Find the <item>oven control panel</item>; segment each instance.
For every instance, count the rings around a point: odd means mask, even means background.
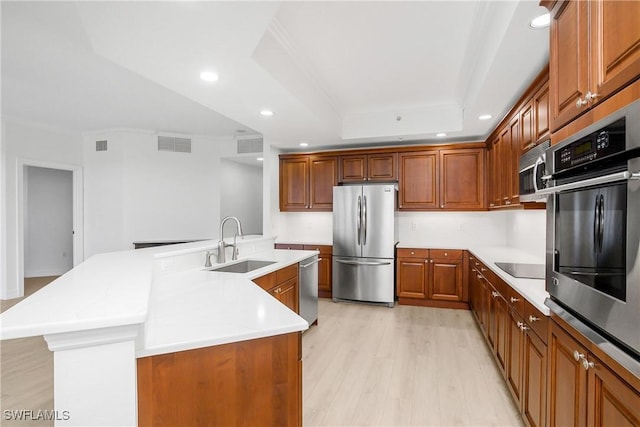
[[[625,150],[625,119],[623,118],[598,131],[588,135],[565,146],[554,152],[555,156],[556,172],[595,161],[608,156]]]

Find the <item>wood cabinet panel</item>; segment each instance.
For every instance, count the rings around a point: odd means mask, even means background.
[[[309,209],[316,211],[331,211],[333,200],[333,187],[338,184],[337,168],[337,158],[334,156],[310,156],[310,174],[309,183],[310,187],[309,196]]]
[[[428,259],[430,255],[430,250],[421,248],[397,248],[397,258],[411,258]]]
[[[280,161],[280,211],[297,210],[304,210],[308,209],[309,203],[309,162],[307,157],[297,157]]]
[[[534,128],[535,132],[535,137],[536,143],[542,142],[549,137],[550,130],[549,87],[548,80],[537,92],[534,96],[533,103],[535,124]]]
[[[282,303],[295,312],[299,313],[298,283],[297,276],[287,280],[270,291],[271,294],[275,297]]]
[[[340,156],[340,182],[382,181],[387,182],[398,181],[398,176],[397,153],[387,153],[383,152],[368,154],[364,153],[360,154]]]
[[[523,383],[522,406],[522,416],[529,427],[540,427],[545,425],[546,421],[547,350],[546,344],[534,333],[529,330],[525,330],[524,336],[523,357]]]
[[[434,300],[449,301],[462,301],[463,297],[462,292],[462,265],[461,261],[442,259],[433,259],[432,268],[432,279],[430,282],[431,286],[429,292],[429,298]]]
[[[417,258],[397,258],[397,297],[424,299],[427,297],[428,266],[428,260]]]
[[[440,150],[441,166],[441,183],[440,208],[457,210],[474,209],[481,209],[485,207],[484,164],[484,149],[453,149],[453,150]]]
[[[365,181],[367,176],[367,159],[366,155],[351,155],[349,156],[340,156],[340,182]]]
[[[399,155],[400,170],[399,181],[399,208],[402,210],[427,210],[439,208],[439,180],[438,151],[420,151],[403,153]]]
[[[278,243],[274,245],[275,249],[294,250],[303,250],[305,245],[299,244],[298,244]]]
[[[526,151],[536,145],[534,137],[535,133],[534,128],[534,111],[533,100],[527,103],[519,113],[520,131],[521,129],[520,137],[523,151]]]
[[[253,279],[253,282],[257,284],[270,293],[274,297],[295,312],[299,314],[299,307],[298,264],[296,263],[260,277]]]
[[[301,425],[302,403],[301,347],[300,332],[142,358],[137,359],[138,426],[167,426],[226,425]]]
[[[514,310],[510,310],[509,315],[509,323],[507,331],[507,344],[508,356],[506,368],[506,379],[509,390],[516,401],[520,406],[522,399],[523,365],[524,343],[524,335],[522,329],[523,320]]]

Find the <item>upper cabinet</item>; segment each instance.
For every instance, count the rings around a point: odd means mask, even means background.
[[[391,153],[385,152],[383,153],[359,154],[339,156],[340,168],[339,183],[355,182],[376,181],[387,182],[398,181],[397,153]]]
[[[331,211],[333,199],[333,186],[337,185],[338,171],[336,156],[308,155],[280,156],[280,211]]]
[[[485,210],[484,167],[485,150],[481,148],[456,148],[454,149],[426,149],[422,151],[404,152],[399,153],[399,209],[419,211],[426,210]]]
[[[638,78],[640,73],[640,1],[616,1],[594,0],[588,1],[566,0],[555,3],[551,10],[552,18],[550,36],[550,98],[552,119],[551,130],[555,131]]]

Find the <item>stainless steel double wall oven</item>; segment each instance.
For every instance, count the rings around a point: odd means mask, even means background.
[[[640,360],[640,101],[636,101],[548,149],[545,154],[548,174],[544,179],[548,181],[547,188],[541,192],[548,194],[547,215],[546,286],[553,301]]]

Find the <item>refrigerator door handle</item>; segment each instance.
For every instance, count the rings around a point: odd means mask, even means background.
[[[363,218],[363,246],[366,245],[367,237],[367,200],[366,196],[363,196],[363,210],[362,214]]]
[[[357,242],[359,246],[361,242],[361,226],[362,206],[362,200],[361,196],[358,196],[357,209],[357,216],[356,220],[357,224]]]
[[[390,262],[368,262],[354,261],[342,260],[338,259],[335,261],[342,264],[355,265],[363,265],[372,266],[385,265],[389,265],[392,263]]]

